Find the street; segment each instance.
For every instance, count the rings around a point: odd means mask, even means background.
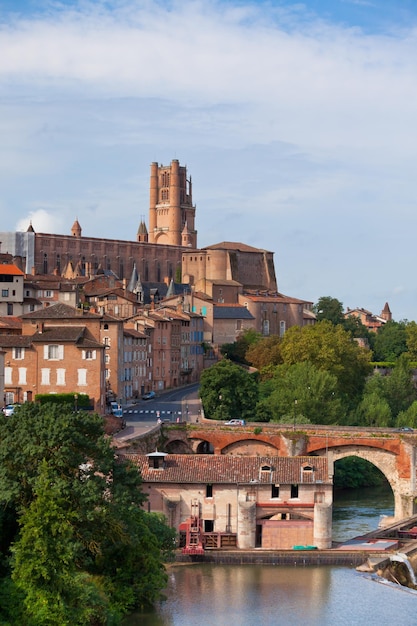
[[[156,395],[155,399],[145,400],[139,400],[134,404],[123,407],[123,417],[126,422],[126,427],[114,436],[115,440],[125,441],[150,430],[161,423],[192,422],[197,422],[200,417],[201,404],[198,395],[199,384],[195,383],[186,387],[166,391]]]

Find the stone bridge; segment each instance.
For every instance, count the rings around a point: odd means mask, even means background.
[[[168,452],[174,453],[213,454],[226,454],[256,456],[324,456],[328,457],[330,478],[334,473],[334,463],[340,459],[351,456],[359,457],[368,461],[377,467],[385,476],[393,491],[395,507],[395,519],[401,519],[417,514],[416,461],[417,435],[397,432],[391,430],[349,427],[330,427],[318,426],[293,429],[289,426],[250,424],[244,427],[228,427],[218,422],[198,424],[163,427],[164,449]]]

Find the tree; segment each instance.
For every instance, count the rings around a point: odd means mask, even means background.
[[[333,325],[342,324],[344,319],[343,310],[343,304],[338,300],[329,296],[319,298],[317,303],[313,307],[313,311],[316,315],[318,321],[326,320],[330,321]]]
[[[246,354],[250,346],[256,343],[260,340],[261,336],[256,330],[252,328],[244,331],[234,343],[223,344],[220,349],[221,354],[228,359],[235,362],[247,365]]]
[[[338,395],[336,377],[328,372],[320,369],[308,362],[301,362],[290,366],[284,365],[276,367],[276,374],[273,380],[273,390],[269,397],[263,400],[263,405],[269,409],[273,421],[283,421],[284,416],[286,422],[297,421],[295,422],[307,421],[311,423],[326,424],[338,423],[344,417],[344,411]]]
[[[357,424],[366,426],[387,427],[391,426],[391,422],[392,416],[390,407],[386,399],[374,392],[365,394],[356,411],[357,419]]]
[[[12,417],[0,419],[0,502],[18,522],[19,530],[3,548],[3,559],[7,560],[14,585],[12,589],[24,609],[24,619],[10,623],[41,624],[102,624],[115,621],[130,609],[154,602],[167,581],[162,562],[164,548],[161,541],[154,533],[156,524],[142,508],[145,498],[142,491],[140,476],[136,468],[116,456],[104,434],[102,420],[99,416],[55,407],[28,404],[20,408]],[[12,546],[14,555],[13,559],[8,558],[8,551]]]
[[[270,365],[274,366],[282,363],[280,348],[281,338],[277,335],[271,335],[249,345],[245,357],[246,361],[256,368],[260,370]]]
[[[374,361],[395,361],[399,356],[407,351],[407,335],[405,322],[397,322],[390,320],[385,325],[378,329],[374,343]]]
[[[414,321],[410,321],[406,326],[406,335],[407,353],[409,358],[413,361],[417,361],[417,323]]]
[[[200,381],[200,393],[206,417],[211,419],[224,420],[235,418],[253,419],[258,396],[257,374],[251,374],[243,368],[224,358],[223,360],[203,372]]]
[[[359,346],[352,336],[339,325],[335,326],[327,319],[312,326],[299,327],[293,326],[287,331],[282,340],[281,347],[281,352],[284,364],[291,365],[301,362],[309,362],[318,368],[327,371],[337,378],[337,395],[347,403],[353,404],[360,399],[367,375],[371,371],[369,351]]]

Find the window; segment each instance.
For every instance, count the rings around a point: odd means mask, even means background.
[[[79,369],[78,370],[78,386],[86,386],[87,384],[87,370],[82,368],[81,368]]]
[[[63,368],[58,368],[56,371],[57,381],[57,385],[65,385],[65,376],[66,370]]]
[[[26,367],[19,367],[18,369],[19,375],[18,384],[21,385],[26,385],[27,383],[26,375],[27,369]]]
[[[207,486],[206,484],[206,498],[212,498],[213,496],[213,488],[212,484],[208,484]]]
[[[284,336],[286,329],[286,322],[284,321],[280,321],[280,337]]]
[[[265,336],[269,336],[270,331],[269,324],[269,320],[265,319],[262,323],[262,334]]]
[[[83,350],[82,353],[82,358],[88,360],[95,360],[96,358],[96,351],[94,350]]]
[[[9,303],[7,303],[7,315],[13,315],[13,304]]]
[[[13,359],[20,360],[24,359],[24,348],[20,347],[16,347],[14,348],[13,349]]]
[[[279,498],[279,485],[273,484],[271,486],[271,498]]]
[[[47,354],[46,358],[50,360],[57,360],[61,358],[61,352],[60,348],[63,348],[63,346],[55,345],[56,344],[52,344],[44,347],[48,348],[47,349]]]
[[[12,368],[10,367],[5,367],[4,370],[4,381],[6,385],[11,385],[12,383]]]
[[[50,290],[46,290],[45,295],[46,297],[51,298],[52,296],[52,291]]]
[[[214,520],[204,520],[204,532],[213,532],[214,530]]]
[[[298,492],[299,492],[299,488],[298,485],[294,484],[292,485],[291,486],[291,493],[290,497],[293,498],[297,498],[299,497]]]
[[[41,371],[41,385],[49,385],[50,383],[50,369],[48,368],[42,368]]]
[[[9,290],[7,289],[2,289],[2,297],[8,297],[9,295]]]

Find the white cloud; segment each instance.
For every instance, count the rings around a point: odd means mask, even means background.
[[[20,218],[15,227],[15,231],[25,232],[31,223],[36,232],[49,233],[62,232],[63,225],[62,220],[59,216],[51,213],[44,209],[37,209],[32,211],[27,215]]]
[[[201,245],[232,238],[277,251],[278,282],[300,297],[338,296],[339,288],[356,300],[345,305],[372,308],[370,303],[358,301],[367,289],[401,298],[403,292],[398,292],[398,259],[407,252],[407,268],[400,264],[401,273],[414,266],[415,193],[417,70],[417,28],[411,21],[407,29],[393,22],[391,33],[375,34],[321,20],[303,5],[241,4],[214,2],[184,2],[172,3],[128,1],[74,3],[73,8],[52,4],[48,12],[1,22],[0,105],[0,172],[2,229],[14,229],[16,220],[24,231],[31,220],[36,231],[68,233],[77,216],[86,235],[134,239],[141,214],[147,216],[149,162],[179,158],[192,175]],[[389,263],[381,264],[381,255],[389,253]]]

